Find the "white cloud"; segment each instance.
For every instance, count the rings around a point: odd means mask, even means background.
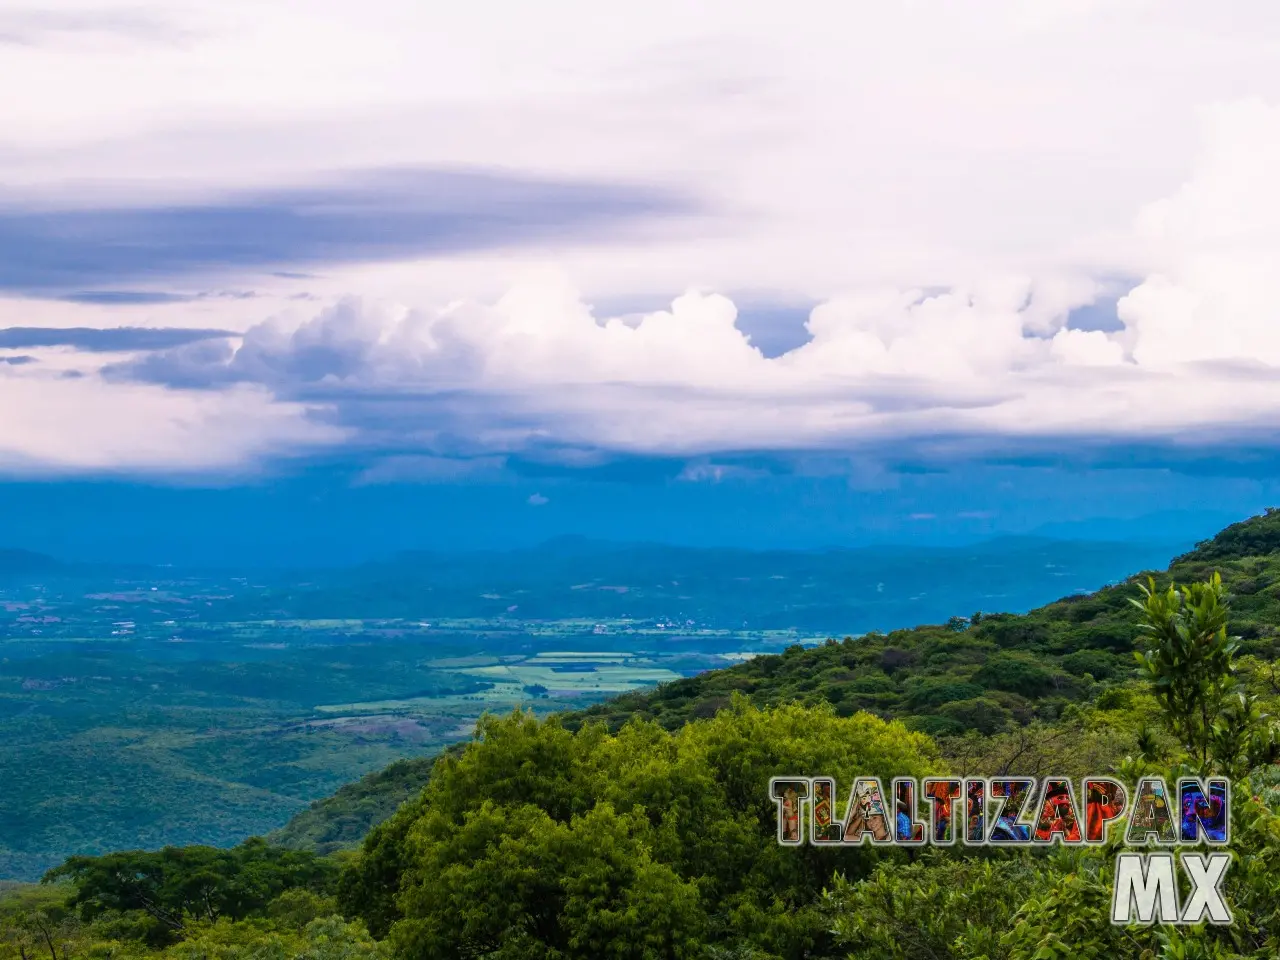
[[[474,451],[500,455],[548,443],[635,453],[697,456],[727,451],[855,448],[869,442],[942,436],[1171,436],[1189,427],[1257,424],[1280,408],[1280,376],[1255,375],[1245,383],[1234,370],[1174,369],[1127,359],[1123,335],[1060,328],[1050,339],[1029,331],[1045,327],[1033,284],[997,284],[977,293],[874,293],[821,304],[811,314],[809,343],[772,360],[764,357],[735,326],[734,304],[720,295],[691,293],[633,323],[595,317],[562,278],[537,274],[493,304],[455,303],[435,311],[347,298],[298,326],[272,320],[247,332],[238,351],[210,355],[203,343],[160,353],[132,369],[134,375],[218,384],[248,381],[270,387],[283,399],[324,396],[361,428],[398,431],[430,449],[443,438],[468,437]],[[688,470],[686,479],[715,479],[723,468],[701,461]],[[1140,358],[1146,336],[1161,336],[1160,330],[1139,331],[1133,351]],[[1066,301],[1050,327],[1064,321]]]
[[[1066,364],[1102,366],[1121,363],[1125,360],[1123,345],[1117,339],[1097,330],[1086,331],[1071,329],[1061,329],[1054,336],[1051,343],[1052,354]]]
[[[344,431],[307,420],[303,406],[275,401],[261,387],[243,386],[215,394],[172,391],[157,387],[133,384],[105,386],[94,376],[67,378],[48,375],[36,366],[18,368],[22,374],[0,374],[0,470],[19,473],[66,473],[110,471],[201,472],[253,467],[262,459],[300,453],[343,441]]]
[[[539,493],[534,493],[527,498],[527,503],[532,506],[542,506],[550,502],[549,498]]]
[[[726,479],[753,478],[767,476],[767,471],[735,464],[718,463],[704,459],[700,459],[686,464],[676,478],[681,481],[719,483]]]
[[[1280,258],[1280,106],[1246,100],[1206,112],[1204,146],[1193,177],[1172,197],[1149,205],[1142,212],[1138,231],[1148,246],[1154,269],[1148,278],[1119,302],[1118,312],[1134,336],[1133,357],[1146,366],[1202,360],[1239,359],[1280,365],[1280,309],[1277,305],[1277,268]]]

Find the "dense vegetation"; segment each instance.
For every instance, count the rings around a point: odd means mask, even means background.
[[[47,874],[46,881],[69,880],[72,891],[65,904],[88,921],[106,914],[133,917],[131,935],[155,946],[180,940],[192,923],[242,920],[263,914],[271,903],[288,891],[322,894],[333,890],[337,872],[336,863],[306,852],[288,850],[255,838],[229,850],[200,846],[166,848],[157,852],[132,851],[95,857],[75,856]]]
[[[431,757],[403,759],[340,788],[335,794],[315,802],[306,810],[293,817],[286,826],[268,835],[269,840],[285,847],[313,851],[326,854],[356,845],[367,835],[371,828],[389,818],[401,804],[419,795],[429,779],[437,758]]]
[[[1280,600],[1280,513],[1234,526],[1180,559],[1158,584],[1143,577],[1086,597],[1068,598],[1024,616],[991,615],[789,651],[571,715],[541,720],[523,712],[485,719],[474,741],[435,762],[427,786],[368,834],[358,855],[287,853],[256,840],[232,851],[164,851],[72,860],[42,887],[0,897],[0,928],[13,957],[133,956],[161,952],[168,958],[368,957],[582,960],[900,958],[1103,958],[1180,960],[1280,956],[1280,781],[1273,711],[1280,701],[1273,665]],[[850,774],[1045,773],[1067,774],[1112,770],[1129,783],[1144,773],[1247,776],[1234,793],[1232,848],[1240,855],[1224,888],[1237,920],[1232,927],[1114,927],[1108,921],[1113,847],[1050,851],[779,848],[768,779],[799,772]],[[413,789],[424,768],[413,766],[370,780],[297,829],[317,844],[341,843],[366,813]]]

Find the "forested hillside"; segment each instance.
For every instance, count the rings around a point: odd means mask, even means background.
[[[268,839],[282,846],[325,854],[358,844],[373,826],[390,817],[401,804],[417,796],[429,778],[437,758],[430,756],[400,760],[383,769],[344,786],[331,796],[314,803],[306,810],[293,817],[286,826],[270,834]]]
[[[204,849],[77,859],[55,874],[50,891],[13,891],[2,923],[15,957],[128,956],[160,952],[176,960],[320,956],[540,960],[932,958],[1256,958],[1280,956],[1280,830],[1275,713],[1280,697],[1274,665],[1280,609],[1280,513],[1272,512],[1226,529],[1148,581],[1144,575],[1088,596],[1066,598],[1023,616],[982,614],[944,624],[800,647],[545,721],[520,713],[483,721],[476,738],[432,765],[412,761],[363,780],[311,809],[277,836],[283,842],[335,853],[277,853],[257,840],[224,856]],[[779,847],[768,778],[802,772],[883,777],[941,773],[1067,775],[1112,771],[1129,783],[1145,774],[1235,777],[1231,846],[1241,854],[1225,888],[1237,921],[1232,927],[1123,928],[1108,923],[1112,847],[1068,851]],[[409,798],[354,851],[339,849],[403,798]]]
[[[1021,743],[1032,721],[1056,721],[1070,704],[1083,704],[1132,675],[1135,632],[1131,599],[1147,576],[1193,583],[1218,570],[1234,596],[1232,630],[1242,638],[1242,651],[1270,662],[1280,646],[1280,510],[1232,525],[1173,562],[1167,571],[1144,571],[1094,593],[1072,595],[1025,614],[980,613],[946,623],[871,634],[810,648],[794,647],[779,655],[763,655],[741,664],[668,683],[650,691],[625,694],[561,718],[569,730],[597,718],[615,731],[630,718],[652,719],[670,731],[691,720],[710,717],[739,692],[756,706],[831,703],[838,717],[864,710],[934,735],[963,756],[971,744],[949,741],[970,732],[1001,735],[1008,743]],[[368,776],[313,805],[271,837],[281,843],[324,852],[356,841],[429,780],[432,761],[411,761]]]

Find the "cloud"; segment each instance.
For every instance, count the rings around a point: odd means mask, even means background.
[[[93,10],[60,10],[32,8],[0,11],[0,44],[31,46],[53,42],[87,34],[138,42],[176,43],[190,38],[190,34],[167,20],[136,8],[112,8]]]
[[[662,487],[676,480],[687,465],[683,458],[664,456],[622,457],[598,448],[589,449],[561,444],[534,444],[519,453],[506,457],[507,467],[515,477],[532,481],[562,481],[582,480],[634,489],[640,487]]]
[[[77,291],[64,294],[59,299],[73,303],[109,305],[117,304],[122,305],[165,304],[187,302],[195,298],[191,295],[181,294],[158,291],[105,291]]]
[[[37,362],[37,358],[29,355],[15,355],[0,357],[0,363],[4,363],[13,366],[25,365],[31,363]]]
[[[592,297],[706,287],[726,291],[754,286],[820,301],[849,285],[952,286],[985,269],[1071,268],[1126,275],[1143,253],[1122,233],[1135,206],[1171,192],[1187,175],[1193,106],[1248,93],[1280,97],[1269,40],[1278,25],[1272,3],[1240,0],[1227,18],[1214,5],[1123,0],[1101,5],[1058,5],[1053,16],[1031,15],[1021,0],[959,6],[939,0],[894,4],[800,2],[781,25],[771,11],[715,0],[691,12],[677,4],[622,1],[603,19],[583,0],[567,0],[535,13],[512,3],[468,5],[441,17],[384,0],[307,15],[284,0],[145,6],[194,36],[180,59],[162,45],[83,49],[51,43],[0,57],[0,88],[31,91],[0,102],[0,177],[21,198],[64,192],[80,181],[97,210],[109,191],[129,191],[114,207],[130,208],[184,183],[196,194],[271,199],[283,184],[317,182],[337,170],[514,168],[551,181],[673,185],[717,211],[716,223],[668,242],[600,245],[591,232],[574,231],[553,253]],[[93,18],[104,9],[92,0],[62,0],[59,16]],[[491,279],[504,258],[471,248],[476,272]],[[412,247],[428,257],[439,247]]]
[[[695,292],[639,319],[597,318],[562,276],[536,272],[493,304],[458,302],[433,311],[348,297],[298,325],[274,318],[246,331],[237,347],[228,342],[192,344],[109,368],[109,376],[179,386],[255,383],[294,400],[332,403],[336,422],[412,436],[438,453],[465,437],[470,453],[509,453],[554,446],[599,448],[620,453],[698,455],[719,451],[827,449],[900,437],[992,432],[987,419],[1022,401],[1029,390],[1056,390],[1067,367],[1042,332],[1054,328],[1090,289],[1012,279],[967,292],[876,291],[821,303],[807,320],[808,343],[773,358],[766,357],[736,325],[736,306],[723,296]]]
[[[726,297],[696,290],[675,299],[669,309],[622,317],[598,316],[559,271],[534,272],[494,302],[459,300],[436,309],[347,297],[298,324],[275,318],[248,329],[239,345],[192,344],[112,368],[113,377],[188,385],[261,384],[286,401],[331,403],[333,423],[367,435],[413,439],[429,450],[502,456],[562,446],[628,455],[688,457],[685,479],[715,479],[717,454],[764,450],[796,457],[811,452],[910,450],[918,463],[1052,449],[1065,438],[1082,447],[1135,440],[1202,445],[1259,438],[1280,411],[1280,329],[1270,322],[1274,264],[1280,254],[1280,201],[1269,172],[1280,165],[1280,110],[1261,104],[1226,106],[1205,115],[1206,146],[1186,186],[1137,213],[1135,233],[1148,239],[1148,273],[1117,299],[1118,330],[1070,326],[1084,306],[1111,295],[1115,283],[1069,274],[989,274],[965,287],[933,289],[870,288],[826,299],[809,312],[804,343],[770,357],[740,329],[735,304]]]
[[[769,476],[773,471],[736,463],[714,462],[702,459],[685,465],[676,479],[682,481],[719,483],[727,479],[754,479]]]
[[[145,385],[117,385],[107,388],[94,377],[71,378],[32,376],[0,376],[0,408],[6,412],[0,420],[0,469],[9,474],[142,473],[174,474],[256,470],[265,458],[298,455],[342,443],[341,431],[309,419],[303,406],[277,402],[263,389],[245,386],[214,394],[180,393]]]
[[[1141,213],[1137,229],[1150,249],[1153,269],[1145,280],[1120,300],[1116,309],[1131,337],[1133,357],[1143,365],[1156,366],[1218,360],[1254,360],[1273,367],[1280,364],[1280,325],[1276,321],[1276,264],[1280,262],[1280,190],[1274,174],[1280,166],[1280,106],[1250,99],[1206,111],[1202,120],[1203,144],[1194,175],[1175,195],[1148,205]]]
[[[1272,4],[1242,2],[1227,19],[1207,5],[1144,2],[954,5],[938,1],[839,8],[802,2],[781,31],[772,13],[716,1],[689,15],[669,3],[625,4],[603,21],[572,2],[548,11],[452,9],[441,28],[420,32],[416,13],[383,0],[306,19],[281,2],[211,5],[183,71],[157,50],[75,57],[51,43],[0,57],[0,85],[40,92],[0,103],[0,181],[13,185],[0,210],[0,287],[40,295],[81,325],[89,309],[116,323],[155,313],[238,334],[159,344],[117,340],[140,354],[97,371],[77,357],[77,390],[165,398],[205,410],[247,397],[377,461],[424,477],[491,460],[523,475],[567,470],[621,477],[641,458],[653,483],[745,475],[756,452],[821,471],[836,464],[870,486],[959,458],[1116,461],[1271,446],[1280,402],[1280,328],[1274,322],[1274,264],[1280,261],[1280,79],[1269,44],[1280,15]],[[267,272],[319,305],[201,300],[170,279],[201,273],[201,289],[258,289]],[[52,361],[5,372],[24,383]],[[511,279],[538,264],[558,270]]]
[[[163,291],[137,290],[86,290],[60,294],[57,299],[70,303],[112,306],[123,306],[190,303],[194,301],[212,299],[226,299],[243,300],[256,298],[258,294],[252,291],[203,291],[196,293],[179,293]]]
[[[529,505],[537,507],[549,503],[549,498],[539,493],[534,493],[528,497],[527,502]]]
[[[1057,332],[1051,343],[1052,354],[1066,364],[1075,365],[1100,366],[1124,363],[1124,346],[1100,330],[1083,330],[1065,328]]]
[[[89,352],[157,350],[209,340],[237,336],[233,331],[210,329],[167,328],[150,327],[78,328],[10,327],[0,329],[0,348],[22,348],[66,346]]]
[[[693,210],[690,200],[652,188],[583,181],[545,179],[483,170],[407,169],[357,171],[313,186],[279,187],[179,203],[137,202],[126,199],[108,207],[66,198],[41,204],[0,196],[0,289],[53,294],[93,302],[138,302],[133,291],[76,293],[85,286],[171,278],[225,267],[264,270],[286,265],[312,265],[452,254],[464,251],[517,248],[538,241],[573,239],[603,241],[644,220]],[[103,195],[122,194],[121,186],[101,183],[96,191]],[[165,294],[142,294],[162,303]]]

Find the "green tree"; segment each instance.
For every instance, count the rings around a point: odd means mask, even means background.
[[[16,960],[68,960],[80,951],[86,939],[83,927],[75,916],[67,910],[53,905],[34,909],[22,909],[0,919],[0,948],[6,957]]]
[[[303,943],[294,960],[389,960],[391,953],[388,945],[374,940],[362,924],[345,921],[336,915],[317,919],[309,923],[305,929]]]
[[[215,922],[195,921],[190,925],[183,940],[165,949],[155,960],[390,960],[389,947],[372,939],[362,924],[349,922],[336,915],[313,920],[300,930],[280,929],[265,920],[231,921],[224,918]]]
[[[68,879],[74,890],[68,903],[88,922],[108,911],[141,912],[154,921],[148,938],[156,945],[177,939],[193,919],[215,924],[220,919],[235,920],[261,914],[272,900],[288,889],[303,888],[325,893],[333,887],[339,869],[334,863],[307,852],[287,850],[254,838],[230,850],[203,846],[171,847],[155,852],[139,851],[119,852],[96,857],[74,856],[45,876],[46,882]]]
[[[1052,879],[1052,870],[1044,858],[1021,855],[959,858],[931,849],[924,860],[908,865],[884,864],[867,880],[856,884],[839,875],[824,899],[838,942],[855,957],[875,957],[887,960],[957,960],[974,957],[998,960],[1015,956],[1001,941],[1017,909],[1036,889]]]
[[[989,658],[973,677],[974,681],[992,689],[1007,691],[1033,698],[1044,696],[1062,682],[1057,676],[1034,658],[1026,654],[1002,652]]]
[[[585,724],[574,732],[522,712],[481,721],[477,739],[461,755],[440,760],[422,797],[375,831],[339,887],[343,911],[387,930],[399,956],[412,960],[439,957],[566,960],[703,957],[707,946],[785,960],[829,955],[835,944],[819,901],[837,866],[858,877],[889,852],[860,849],[784,848],[777,844],[776,802],[769,797],[769,778],[813,770],[831,775],[847,791],[855,775],[918,776],[937,771],[934,748],[928,738],[866,714],[840,718],[829,705],[758,709],[739,694],[718,714],[669,732],[657,723],[634,720],[611,735],[601,724]]]
[[[1208,581],[1180,587],[1174,584],[1159,592],[1152,578],[1141,587],[1143,599],[1129,601],[1141,611],[1141,630],[1147,640],[1147,648],[1135,655],[1163,710],[1164,721],[1186,751],[1193,767],[1201,774],[1212,772],[1238,777],[1276,757],[1276,737],[1255,696],[1246,693],[1236,675],[1235,657],[1239,649],[1239,637],[1228,636],[1227,625],[1231,602],[1216,571]]]
[[[1158,772],[1169,782],[1186,773],[1230,776],[1236,780],[1232,808],[1232,846],[1240,853],[1223,887],[1236,921],[1232,927],[1203,924],[1187,930],[1114,926],[1108,923],[1113,856],[1123,833],[1116,831],[1106,847],[1063,854],[1068,863],[1051,886],[1024,902],[1002,943],[1017,956],[1185,960],[1232,960],[1280,956],[1280,817],[1249,790],[1250,783],[1265,794],[1263,771],[1253,769],[1275,758],[1275,735],[1271,724],[1236,676],[1237,639],[1228,635],[1229,599],[1216,572],[1208,580],[1158,591],[1150,579],[1135,605],[1141,612],[1141,629],[1148,645],[1137,657],[1161,710],[1160,719],[1179,742],[1189,762],[1160,767],[1160,752],[1149,742],[1140,757],[1127,759],[1119,768],[1120,779],[1131,784],[1142,776]]]
[[[540,960],[544,958],[679,958],[696,956],[707,919],[695,884],[680,879],[669,865],[653,862],[649,848],[651,827],[641,811],[622,817],[604,803],[564,825],[533,805],[502,808],[487,804],[467,815],[460,830],[431,817],[418,826],[422,857],[403,902],[410,918],[397,925],[391,938],[399,957],[500,957],[504,960]]]

